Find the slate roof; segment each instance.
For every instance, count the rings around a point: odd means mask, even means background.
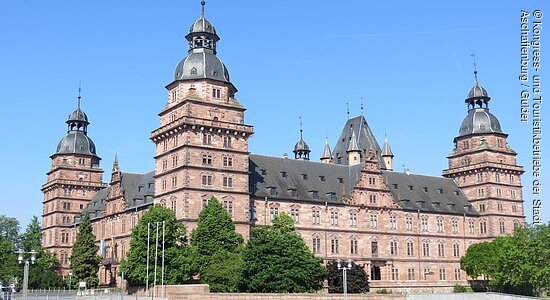
[[[389,187],[393,197],[404,209],[419,210],[423,212],[448,213],[455,214],[478,215],[478,213],[474,210],[464,194],[452,179],[437,177],[388,171],[382,171],[383,175]]]
[[[325,202],[332,203],[342,203],[342,196],[350,195],[361,168],[361,164],[351,166],[334,164],[327,164],[315,162],[250,154],[249,168],[250,172],[250,193],[252,197],[287,200],[299,202],[317,202],[322,206]],[[405,210],[440,213],[478,215],[460,189],[452,179],[387,171],[383,171],[383,176],[390,190],[395,202]]]
[[[361,115],[348,120],[342,131],[342,132],[333,149],[332,154],[334,157],[334,163],[337,164],[348,165],[347,151],[349,148],[352,137],[352,132],[355,134],[358,147],[362,153],[362,158],[371,148],[377,155],[383,169],[386,168],[385,164],[381,157],[381,149],[365,118]]]
[[[263,198],[267,196],[270,199],[283,199],[299,201],[313,201],[322,204],[326,202],[333,203],[337,203],[341,201],[343,195],[349,195],[355,182],[355,178],[360,170],[361,164],[352,167],[334,164],[327,164],[316,162],[250,154],[249,166],[250,174],[250,192],[253,197]]]
[[[149,205],[153,203],[154,189],[154,172],[142,174],[129,173],[121,172],[121,184],[124,191],[124,198],[127,202],[127,206],[126,210],[131,210],[144,205]],[[105,206],[104,204],[108,195],[110,186],[99,191],[91,200],[83,211],[83,212],[88,211],[92,219],[99,217],[101,217]]]

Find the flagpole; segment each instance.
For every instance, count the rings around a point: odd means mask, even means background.
[[[165,221],[163,221],[162,240],[162,272],[161,278],[162,292],[162,296],[164,299],[165,295],[164,279],[165,269],[165,263],[164,259],[165,249]]]
[[[148,223],[147,240],[147,254],[146,273],[146,296],[148,292],[149,268],[149,264],[150,240],[150,223]]]
[[[159,222],[156,222],[156,234],[155,253],[155,262],[154,275],[153,294],[153,299],[155,295],[156,285],[157,266],[158,248],[158,238],[159,226]]]

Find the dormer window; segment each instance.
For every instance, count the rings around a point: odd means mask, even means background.
[[[439,194],[443,194],[443,189],[439,188],[441,189],[438,189]]]
[[[393,189],[397,189],[398,188],[398,184],[393,184]]]
[[[269,190],[270,195],[275,196],[277,195],[277,192],[276,187],[270,187],[268,188]]]
[[[428,192],[428,187],[424,187],[422,188],[424,192]]]
[[[325,176],[319,176],[319,178],[321,182],[325,182]]]
[[[280,172],[281,176],[282,177],[287,177],[287,172],[283,171]]]
[[[414,186],[410,185],[408,187],[410,191],[413,191],[413,187]]]
[[[289,193],[291,197],[297,197],[297,189],[293,188],[289,188],[291,189],[288,189],[288,193]]]
[[[196,68],[192,68],[191,71],[191,75],[197,75],[197,69]]]
[[[454,212],[455,210],[455,205],[453,204],[448,204],[448,208],[452,211]]]
[[[332,201],[336,201],[336,193],[332,192],[328,192],[330,193],[327,193],[328,198]]]
[[[342,177],[338,177],[337,179],[340,184],[344,183],[343,182],[343,178]]]
[[[265,176],[266,174],[267,176],[267,171],[265,169],[261,169],[260,171],[261,175]]]
[[[434,202],[432,203],[433,205],[436,210],[440,210],[441,209],[440,204],[439,202]]]
[[[307,180],[308,179],[308,175],[304,173],[305,174],[301,174],[303,180]]]
[[[318,191],[311,191],[311,195],[313,199],[319,199]]]

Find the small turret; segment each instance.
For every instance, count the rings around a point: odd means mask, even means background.
[[[352,131],[352,134],[348,149],[347,148],[348,160],[348,164],[351,165],[355,165],[361,163],[361,151],[359,148],[356,137],[355,132]]]
[[[325,142],[323,153],[320,159],[322,163],[332,163],[332,154],[328,141],[328,137]]]
[[[387,137],[385,137],[384,142],[383,148],[381,153],[381,157],[383,158],[386,168],[386,170],[393,171],[393,159],[394,155],[393,154],[390,146],[388,142]]]

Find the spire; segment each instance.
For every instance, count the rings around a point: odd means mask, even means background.
[[[115,155],[113,163],[112,172],[118,172],[119,170],[118,160],[118,156],[116,152]]]
[[[205,2],[206,1],[202,0],[201,3],[202,8],[201,17],[204,18],[205,14]]]
[[[77,108],[80,109],[81,99],[81,81],[79,81],[78,95],[77,100],[78,98]]]
[[[391,149],[390,145],[389,145],[387,137],[385,137],[384,142],[383,148],[381,154],[382,157],[394,157],[394,156]]]
[[[302,118],[300,114],[299,118],[300,122],[300,140],[303,140],[303,129]]]
[[[360,152],[361,150],[359,148],[356,136],[354,131],[352,131],[352,134],[348,149],[347,148],[347,152],[357,151]]]
[[[361,97],[361,106],[360,104],[361,115],[363,115],[363,108],[364,110],[363,103],[363,97]]]
[[[330,162],[330,160],[332,157],[332,153],[328,142],[328,138],[326,138],[323,152],[321,158],[320,158],[322,162],[326,162],[324,161]]]
[[[350,102],[346,102],[347,110],[347,118],[349,121],[350,116],[349,103]]]
[[[474,75],[475,79],[475,85],[478,86],[477,68],[477,66],[475,57],[475,53],[472,53],[471,55],[473,58]]]

